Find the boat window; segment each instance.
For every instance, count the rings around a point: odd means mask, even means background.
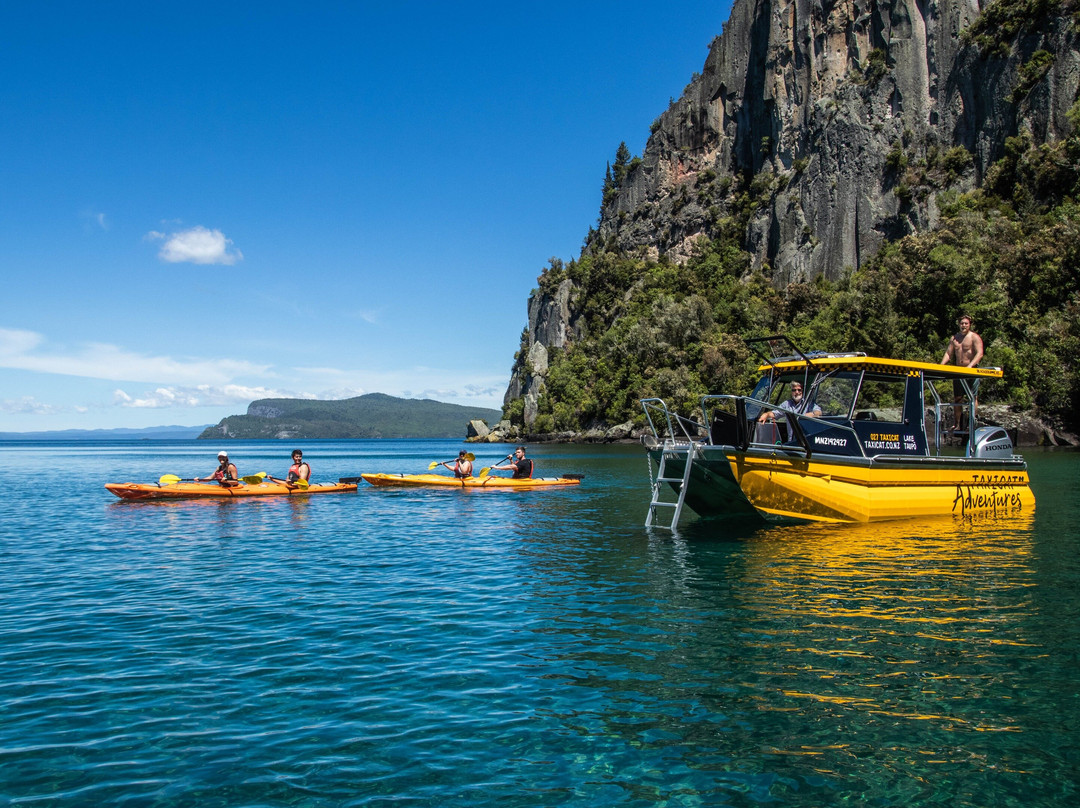
[[[771,378],[768,374],[759,379],[750,397],[759,400],[768,400],[769,388],[771,382]]]
[[[796,383],[805,387],[804,376],[803,372],[796,375],[786,375],[778,378],[773,387],[770,394],[769,399],[774,404],[778,405],[792,398],[792,384]]]
[[[849,417],[860,377],[860,373],[838,373],[822,377],[812,391],[812,400],[821,408],[822,416],[827,417],[832,416]]]
[[[877,377],[867,375],[861,388],[854,416],[856,420],[874,420],[898,423],[903,422],[903,407],[906,385],[906,378],[897,376]]]

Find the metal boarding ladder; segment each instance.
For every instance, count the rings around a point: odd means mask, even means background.
[[[656,525],[657,508],[673,508],[673,514],[669,525],[660,525],[674,532],[680,518],[690,477],[692,465],[698,451],[698,445],[691,440],[688,445],[683,475],[679,477],[665,477],[666,459],[676,454],[677,443],[668,437],[663,443],[657,475],[652,484],[652,496],[645,523],[646,528]],[[668,501],[661,498],[666,483],[677,483],[678,493],[675,501]]]

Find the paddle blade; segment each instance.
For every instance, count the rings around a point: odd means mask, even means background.
[[[257,485],[263,482],[264,478],[268,475],[264,472],[260,472],[254,475],[245,476],[240,479],[245,483],[251,485]]]
[[[491,469],[490,467],[484,467],[480,470],[479,477],[482,478],[487,477]]]
[[[428,470],[432,470],[441,464],[437,461],[433,461],[427,466]]]
[[[473,462],[475,459],[475,455],[470,452],[465,455],[466,459],[470,462]]]
[[[182,480],[176,475],[171,474],[167,474],[160,477],[158,481],[160,485],[169,485],[177,483]]]
[[[297,479],[292,484],[301,489],[307,489],[310,484],[308,480],[302,479]]]

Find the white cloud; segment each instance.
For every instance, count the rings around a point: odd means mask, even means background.
[[[266,373],[270,367],[241,360],[219,359],[178,358],[138,354],[109,344],[85,343],[72,350],[44,351],[45,341],[42,335],[30,331],[0,328],[0,367],[106,380],[150,383],[165,382],[180,385],[229,385],[236,377]]]
[[[269,398],[294,398],[313,399],[317,397],[313,394],[274,389],[260,386],[249,386],[229,384],[221,386],[201,385],[190,387],[177,386],[161,387],[146,391],[136,397],[121,389],[114,390],[113,401],[117,406],[140,409],[179,408],[237,405],[246,405],[254,400]]]
[[[0,412],[16,414],[32,414],[37,415],[52,414],[58,412],[59,408],[53,405],[42,403],[32,396],[24,396],[17,399],[6,399],[0,400]]]
[[[99,229],[107,232],[110,228],[110,224],[105,213],[88,209],[81,212],[80,216],[83,220],[87,229]]]
[[[365,394],[369,391],[363,388],[348,387],[344,388],[337,388],[323,391],[318,394],[319,400],[342,400],[357,397]]]
[[[242,253],[233,247],[233,242],[217,229],[211,230],[202,226],[196,226],[189,229],[167,235],[158,231],[152,231],[146,235],[149,240],[166,240],[158,254],[161,260],[171,263],[185,262],[206,265],[214,264],[232,265],[243,259]]]
[[[500,404],[493,407],[497,409],[501,406],[501,399],[506,387],[473,385],[468,383],[460,388],[428,388],[418,391],[404,390],[401,395],[406,398],[429,399],[446,402],[451,401],[456,401],[460,402],[472,399],[483,399],[488,400],[495,398],[500,399]],[[493,406],[481,403],[474,406]]]

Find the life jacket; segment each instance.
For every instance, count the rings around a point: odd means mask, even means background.
[[[300,463],[292,465],[288,470],[287,479],[288,482],[294,482],[301,479],[300,468],[306,464],[308,467],[308,478],[310,481],[311,471],[311,465],[305,461],[301,461]]]
[[[514,462],[515,469],[512,475],[514,479],[527,479],[532,477],[533,469],[534,468],[532,459],[524,458],[520,461]]]
[[[230,470],[231,462],[227,461],[223,464],[222,463],[212,476],[212,479],[219,481],[234,481],[237,479],[232,474]]]
[[[470,477],[472,473],[471,468],[471,461],[460,459],[455,462],[453,470],[454,475],[456,478],[463,479]],[[469,472],[467,473],[462,471],[463,462],[469,464]]]

